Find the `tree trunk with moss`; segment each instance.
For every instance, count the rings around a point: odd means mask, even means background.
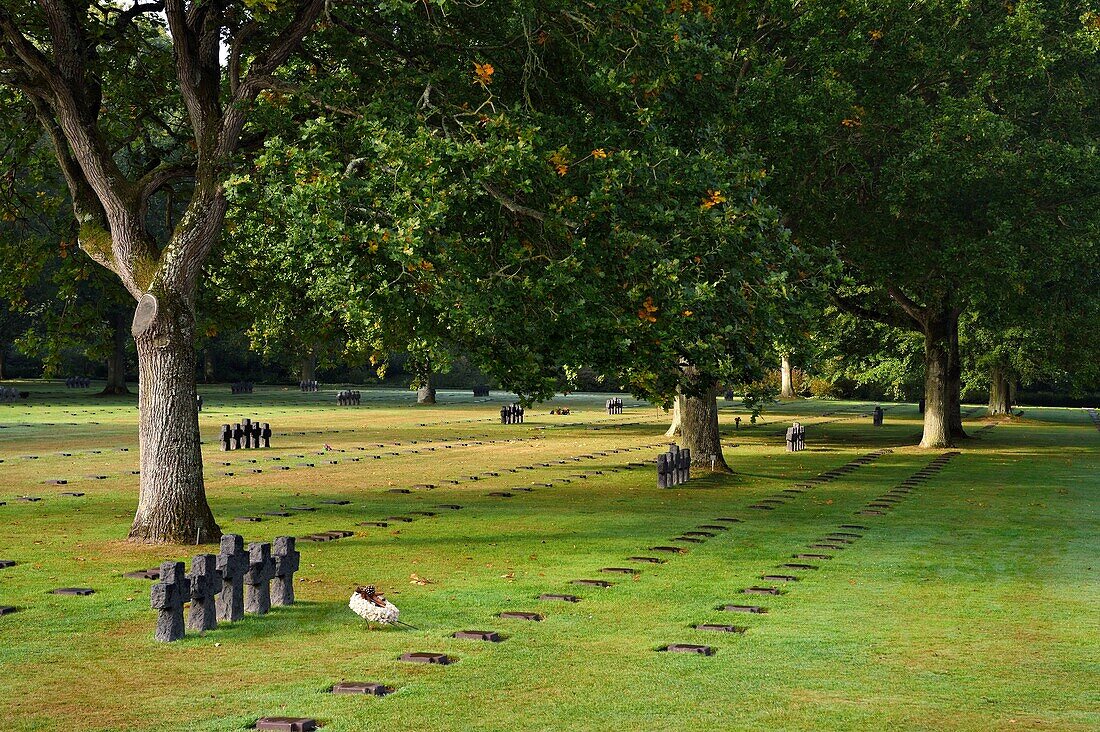
[[[418,377],[417,402],[418,405],[436,405],[436,391],[432,383],[432,373],[429,371]]]
[[[1011,397],[1011,379],[1007,370],[999,366],[994,366],[990,373],[990,390],[988,412],[990,416],[1002,416],[1011,413],[1012,402]]]

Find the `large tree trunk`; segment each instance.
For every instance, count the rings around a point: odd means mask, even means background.
[[[952,439],[964,439],[968,437],[962,425],[961,406],[961,389],[962,365],[959,348],[959,316],[957,311],[951,311],[948,317],[948,409],[949,427]]]
[[[780,397],[783,399],[794,399],[795,395],[793,387],[792,372],[789,354],[783,354],[781,358],[781,390]]]
[[[128,321],[125,311],[119,309],[111,313],[110,317],[112,329],[112,347],[107,362],[108,369],[107,382],[101,394],[106,395],[126,395],[130,394],[126,381],[126,352],[127,340],[129,336]]]
[[[436,405],[436,391],[432,384],[431,371],[419,377],[419,387],[417,393],[417,404],[422,405]]]
[[[989,415],[994,416],[1009,414],[1011,409],[1010,378],[1006,370],[998,366],[991,368],[990,379]]]
[[[950,347],[946,315],[935,319],[930,318],[925,330],[925,396],[924,429],[920,447],[936,449],[952,446],[950,420]]]
[[[673,415],[671,424],[665,434],[666,437],[676,437],[682,435],[682,402],[684,398],[682,395],[677,395],[673,403]]]
[[[686,395],[679,397],[681,417],[681,446],[691,450],[692,466],[710,468],[714,457],[714,469],[720,472],[732,472],[724,459],[719,428],[717,397],[717,384],[712,384],[700,397]]]
[[[303,358],[300,364],[300,381],[312,381],[316,379],[316,357],[312,348],[310,348],[307,356]]]
[[[207,543],[219,541],[221,532],[206,500],[196,401],[196,359],[193,345],[194,315],[187,303],[161,295],[160,311],[150,326],[141,333],[136,318],[134,326],[139,368],[139,411],[140,487],[137,511],[129,535],[131,540],[155,543]]]

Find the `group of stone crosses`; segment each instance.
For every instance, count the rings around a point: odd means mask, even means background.
[[[489,386],[485,385],[478,385],[473,387],[473,397],[486,397],[490,396],[490,390]]]
[[[91,384],[91,380],[89,377],[79,376],[65,378],[65,386],[68,388],[89,388]]]
[[[0,402],[5,402],[9,403],[13,402],[20,397],[20,393],[17,389],[9,387],[0,387]]]
[[[300,391],[305,392],[317,392],[319,389],[319,385],[318,381],[314,380],[304,380],[299,383]]]
[[[157,641],[170,642],[181,639],[185,636],[184,605],[190,602],[185,630],[200,632],[216,629],[218,622],[237,622],[247,614],[264,615],[274,606],[286,606],[294,603],[293,576],[300,566],[300,554],[295,547],[295,538],[287,536],[276,537],[273,543],[249,542],[246,552],[241,535],[227,534],[221,538],[219,555],[201,554],[193,557],[190,572],[184,574],[184,562],[167,561],[161,564],[159,582],[151,586],[150,607],[159,613],[154,637]]]
[[[253,393],[253,388],[254,386],[252,382],[245,381],[241,382],[236,382],[231,385],[231,394],[249,394]]]
[[[614,415],[623,414],[623,398],[611,398],[606,401],[605,407],[608,415]]]
[[[270,448],[270,440],[272,433],[269,423],[254,423],[249,419],[244,419],[242,423],[235,424],[231,430],[230,424],[223,424],[220,438],[222,451],[241,449],[251,449]]]
[[[786,430],[786,451],[791,452],[805,450],[805,438],[806,428],[798,422],[794,422],[793,425]]]
[[[524,420],[525,411],[523,407],[518,404],[514,404],[502,406],[500,412],[501,424],[522,424]]]
[[[690,479],[691,451],[687,448],[681,449],[677,444],[672,444],[667,452],[659,454],[656,460],[658,485],[659,488],[666,488],[685,483]]]
[[[337,393],[337,401],[339,406],[356,406],[360,405],[361,399],[361,393],[357,390],[342,390]]]

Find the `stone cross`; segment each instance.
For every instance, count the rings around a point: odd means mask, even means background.
[[[658,488],[665,488],[670,487],[668,464],[668,453],[660,453],[657,457],[657,468]]]
[[[172,642],[183,638],[185,633],[183,611],[183,606],[189,595],[189,579],[184,575],[184,563],[168,561],[161,564],[160,581],[152,586],[150,600],[151,608],[158,611],[158,618],[154,638],[161,642]]]
[[[231,449],[231,442],[233,438],[233,433],[229,424],[222,424],[222,431],[220,436],[221,444],[221,451],[227,451]]]
[[[246,418],[242,420],[242,428],[244,440],[244,448],[248,449],[252,447],[252,425],[251,420]]]
[[[270,582],[275,576],[275,562],[271,555],[271,543],[252,542],[248,545],[249,561],[249,566],[244,576],[244,581],[248,588],[245,600],[245,612],[251,614],[266,614],[269,610],[271,605],[270,596]]]
[[[275,564],[275,570],[272,588],[271,604],[275,606],[285,606],[294,604],[293,574],[300,568],[300,553],[295,548],[295,537],[280,536],[275,538],[273,551]]]
[[[244,432],[241,426],[238,422],[234,427],[232,434],[234,442],[233,449],[242,449],[241,441],[244,436]]]
[[[217,598],[217,620],[223,622],[236,622],[244,617],[244,592],[243,587],[244,575],[249,567],[249,554],[244,550],[243,537],[236,534],[226,534],[221,537],[220,552],[217,558],[217,567],[223,577],[223,587]]]
[[[269,423],[263,423],[261,433],[262,443],[262,447],[266,448],[270,448],[270,440],[272,433]]]
[[[217,557],[212,554],[201,554],[193,557],[190,571],[187,576],[190,583],[190,607],[187,620],[187,629],[194,631],[214,630],[217,626],[216,596],[223,589],[223,578],[217,567]]]

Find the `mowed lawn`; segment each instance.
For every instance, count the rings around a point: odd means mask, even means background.
[[[893,405],[882,428],[871,427],[867,403],[805,401],[775,406],[758,427],[734,430],[735,402],[720,403],[732,477],[698,474],[688,485],[658,490],[653,467],[622,469],[659,453],[667,418],[630,398],[624,415],[603,414],[604,395],[573,395],[530,410],[525,425],[498,425],[503,395],[477,401],[466,392],[442,392],[440,406],[416,408],[412,392],[367,390],[361,407],[337,407],[333,396],[262,387],[253,395],[230,395],[227,387],[202,388],[207,406],[201,417],[209,498],[223,529],[254,541],[327,530],[352,530],[355,536],[326,543],[302,543],[296,604],[172,644],[154,643],[148,583],[121,574],[196,554],[197,547],[136,547],[123,541],[136,503],[136,401],[95,398],[90,392],[36,383],[30,401],[0,408],[0,558],[19,562],[0,571],[0,604],[20,609],[0,618],[0,715],[6,730],[234,730],[274,715],[315,717],[326,730],[713,730],[717,729],[1092,730],[1100,728],[1100,435],[1084,410],[1032,408],[964,443],[943,468],[876,516],[858,513],[946,452],[913,449],[921,425],[914,405]],[[370,630],[346,606],[354,587],[368,582],[381,587],[415,629]],[[226,454],[217,450],[218,425],[245,417],[272,423],[273,449]],[[385,682],[396,690],[385,698],[331,695],[328,690],[340,680]],[[779,431],[800,416],[808,426],[806,452],[786,454]],[[809,479],[885,447],[892,451],[799,493],[790,492]],[[457,662],[445,667],[398,662],[411,651],[445,652]],[[502,643],[453,639],[450,633],[470,629],[499,631]],[[807,548],[837,530],[861,536],[837,549]],[[657,652],[670,643],[709,644],[713,656]],[[672,540],[702,525],[727,525],[699,543]],[[497,617],[508,610],[540,612],[542,623]],[[967,407],[970,432],[989,424],[983,409]],[[48,594],[58,587],[94,587],[88,598]],[[736,624],[744,634],[696,630],[698,623]],[[763,615],[719,611],[726,604],[762,605]],[[262,513],[303,504],[317,509],[283,518]],[[539,601],[541,593],[575,593],[578,603]],[[780,596],[742,594],[750,586],[781,587]],[[357,525],[393,516],[417,518],[380,527]],[[576,579],[607,579],[609,589],[574,585]],[[599,572],[605,567],[634,567],[636,576]],[[767,573],[791,574],[798,582],[764,581]],[[654,552],[650,546],[685,546],[684,554]],[[662,565],[627,561],[632,556],[660,557]],[[550,406],[569,406],[572,416],[550,416]],[[823,553],[832,559],[792,559],[798,553]],[[776,569],[793,561],[818,569]],[[767,498],[773,510],[749,508]]]

